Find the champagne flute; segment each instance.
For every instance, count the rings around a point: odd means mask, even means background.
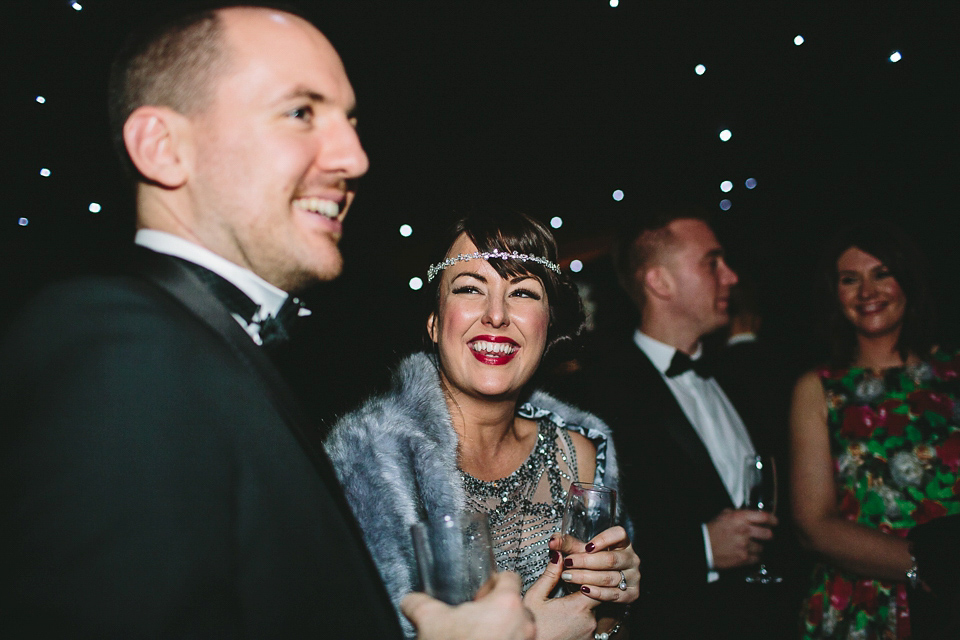
[[[584,544],[603,531],[615,525],[617,521],[617,503],[615,490],[598,484],[573,482],[568,491],[561,526],[561,533]],[[578,590],[577,586],[564,583],[564,588],[571,592]]]
[[[753,455],[746,458],[745,463],[744,486],[744,500],[743,507],[771,513],[775,513],[777,498],[777,484],[775,460],[772,456]],[[761,562],[757,570],[745,578],[747,583],[770,584],[782,582],[782,577],[772,573],[766,568],[765,564]]]
[[[483,513],[474,512],[457,515],[445,515],[414,524],[411,528],[414,550],[424,591],[429,595],[451,605],[455,605],[470,601],[496,570],[492,543],[487,516]]]

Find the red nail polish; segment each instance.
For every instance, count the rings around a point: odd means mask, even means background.
[[[596,548],[594,543],[588,543],[585,548],[586,552],[592,552]]]
[[[564,561],[564,565],[567,567],[572,567],[573,565],[573,560],[570,558],[566,558]]]
[[[590,593],[590,589],[586,586],[581,586],[581,589],[580,589],[583,593],[588,594]]]
[[[560,556],[559,552],[558,552],[554,550],[550,550],[549,554],[550,560],[551,563],[556,564],[559,562]]]

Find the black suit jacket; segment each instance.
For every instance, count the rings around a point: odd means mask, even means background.
[[[194,276],[174,259],[141,249],[137,275],[85,279],[54,287],[40,295],[13,326],[0,349],[0,405],[5,415],[0,444],[0,508],[3,514],[0,623],[1,635],[39,637],[400,637],[398,623],[313,428],[302,419],[295,401],[264,354]]]
[[[579,373],[555,385],[554,391],[602,417],[613,429],[621,466],[621,497],[635,528],[634,546],[641,559],[641,598],[632,614],[631,630],[640,637],[665,638],[711,637],[716,638],[779,638],[793,623],[792,604],[780,600],[781,589],[754,586],[744,583],[745,570],[720,571],[720,581],[707,584],[707,563],[701,525],[715,518],[724,508],[735,508],[708,452],[657,369],[628,335],[619,340],[596,348]],[[763,451],[762,439],[758,441],[747,423],[757,450]],[[766,619],[775,614],[776,622]]]

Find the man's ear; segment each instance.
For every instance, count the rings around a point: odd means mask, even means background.
[[[675,282],[669,270],[664,265],[655,265],[646,269],[643,275],[643,285],[648,294],[661,299],[669,298],[672,294],[675,287]]]
[[[431,339],[435,344],[438,343],[438,328],[435,313],[431,312],[427,320],[427,332]]]
[[[153,106],[144,106],[135,110],[128,118],[123,127],[123,138],[128,153],[137,170],[147,179],[165,188],[174,189],[184,185],[189,174],[187,161],[189,157],[189,123],[186,117],[169,108]]]

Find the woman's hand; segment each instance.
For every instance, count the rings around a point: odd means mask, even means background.
[[[536,640],[592,640],[596,622],[593,609],[601,603],[579,592],[556,598],[549,598],[560,582],[560,577],[563,570],[563,557],[558,551],[551,549],[550,559],[544,572],[536,582],[529,588],[524,597],[524,605],[533,613],[536,624]]]
[[[587,596],[598,601],[626,603],[632,602],[639,597],[640,559],[634,551],[624,527],[616,526],[602,532],[586,543],[577,540],[570,536],[553,535],[549,543],[551,551],[558,551],[564,556],[562,578],[566,582],[581,585],[581,592]],[[625,582],[626,590],[619,589],[621,581]]]

